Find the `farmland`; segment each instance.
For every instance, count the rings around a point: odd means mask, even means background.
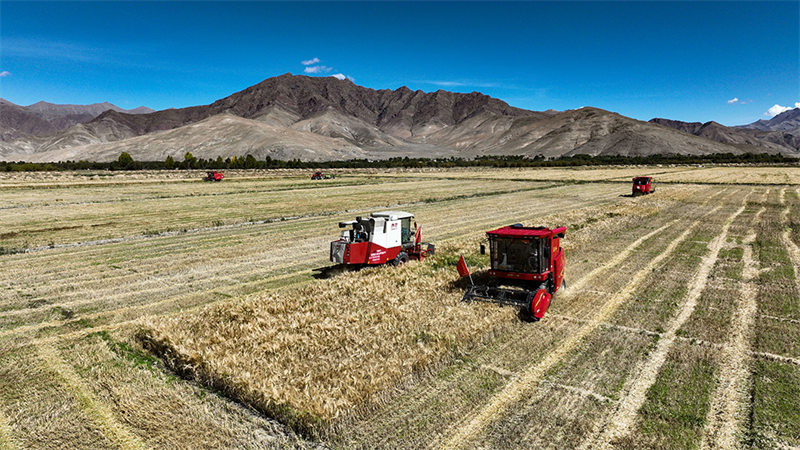
[[[800,201],[800,168],[699,166],[550,169],[340,170],[335,179],[312,182],[305,171],[230,171],[222,183],[201,183],[199,172],[0,173],[0,448],[388,447],[760,447],[800,446]],[[567,282],[542,322],[521,322],[513,309],[459,302],[464,286],[453,267],[460,253],[479,274],[489,261],[476,250],[485,230],[518,221],[530,225],[566,225]],[[413,212],[438,254],[422,262],[314,279],[312,269],[327,265],[328,242],[338,235],[337,222],[389,207]],[[630,198],[630,177],[644,173],[656,176],[656,195]]]

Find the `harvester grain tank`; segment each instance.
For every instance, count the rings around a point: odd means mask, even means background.
[[[421,242],[421,235],[422,227],[415,224],[413,214],[401,211],[384,211],[371,213],[369,217],[358,217],[354,220],[339,223],[339,228],[349,228],[342,231],[339,239],[330,243],[330,260],[334,263],[352,267],[379,265],[389,263],[400,265],[413,259],[420,260],[434,253],[435,248],[432,244]]]
[[[481,301],[520,307],[521,315],[534,320],[540,320],[548,310],[553,294],[566,287],[565,276],[565,254],[560,242],[565,236],[566,228],[526,227],[520,224],[515,224],[486,232],[490,253],[490,268],[486,274],[489,279],[485,284],[472,284],[463,296],[463,301]],[[463,256],[459,263],[459,273],[463,276],[469,275]],[[485,246],[481,244],[481,253],[485,255]]]
[[[651,193],[655,192],[654,181],[652,177],[644,176],[634,177],[633,180],[632,192],[632,196],[643,195],[647,195]]]

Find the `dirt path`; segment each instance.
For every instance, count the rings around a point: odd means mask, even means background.
[[[514,377],[501,391],[496,394],[480,412],[467,422],[462,424],[451,434],[451,438],[443,444],[443,448],[455,448],[468,446],[481,430],[501,413],[521,400],[525,393],[538,384],[548,370],[556,365],[580,343],[585,337],[599,328],[599,323],[608,321],[621,305],[633,295],[638,287],[662,261],[671,255],[674,251],[694,230],[702,222],[701,218],[688,227],[676,238],[672,241],[662,253],[649,261],[647,265],[634,274],[626,286],[607,301],[598,312],[593,322],[584,325],[568,337],[539,363]],[[709,215],[719,210],[721,205],[709,212]],[[614,267],[607,264],[602,267]]]
[[[722,348],[719,383],[713,395],[701,444],[701,449],[718,448],[733,448],[738,446],[740,431],[747,413],[748,395],[751,378],[750,368],[755,316],[757,312],[757,288],[755,281],[759,272],[759,264],[754,260],[752,244],[757,236],[753,230],[743,242],[743,281],[732,323],[732,334],[728,344]],[[758,222],[760,216],[766,209],[762,207],[754,216],[754,223]]]
[[[732,215],[728,218],[719,235],[710,242],[708,252],[702,260],[698,269],[689,286],[687,297],[678,314],[668,326],[667,330],[659,341],[655,350],[641,367],[633,372],[639,374],[632,382],[623,396],[612,417],[601,431],[600,436],[587,446],[591,448],[611,447],[611,443],[628,434],[637,417],[638,411],[646,399],[646,394],[648,390],[654,383],[676,339],[676,333],[691,315],[696,307],[697,301],[705,287],[711,271],[726,240],[731,223],[746,209],[744,204]]]
[[[93,419],[100,430],[108,439],[124,449],[143,449],[148,448],[140,439],[117,420],[109,408],[102,402],[98,400],[76,372],[59,355],[57,349],[50,345],[39,345],[38,350],[38,355],[58,376],[65,387],[72,392],[86,414]]]

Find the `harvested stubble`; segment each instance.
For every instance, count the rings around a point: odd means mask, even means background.
[[[213,305],[195,314],[146,320],[139,335],[146,347],[160,354],[173,369],[219,389],[303,431],[314,433],[324,432],[334,421],[349,416],[357,407],[366,405],[378,393],[410,374],[440,360],[446,354],[471,343],[515,319],[505,310],[487,305],[466,308],[460,304],[461,290],[452,284],[457,278],[450,267],[435,269],[428,263],[418,263],[399,268],[387,267],[343,275],[295,291],[258,295],[242,300]]]
[[[443,247],[433,262],[416,263],[400,268],[389,267],[347,274],[291,292],[257,295],[210,306],[196,313],[146,320],[139,335],[145,346],[163,357],[173,369],[223,391],[301,430],[324,433],[378,398],[380,394],[408,375],[434,366],[451,355],[483,340],[517,322],[513,312],[488,305],[463,306],[460,301],[463,290],[453,285],[457,277],[452,267],[464,248],[475,250],[479,232],[471,238],[462,238]],[[572,236],[571,249],[584,246],[587,236],[607,227],[605,222],[624,223],[632,219],[655,215],[672,203],[664,198],[640,204],[606,205],[600,218],[587,221],[587,211],[569,211],[540,218],[542,223],[565,224],[579,231]],[[671,195],[683,198],[684,192],[677,191]]]

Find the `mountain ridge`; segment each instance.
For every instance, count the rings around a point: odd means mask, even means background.
[[[138,160],[163,159],[164,155],[180,157],[188,150],[198,157],[251,154],[256,157],[291,158],[293,154],[311,160],[360,158],[381,159],[397,156],[444,156],[519,155],[555,157],[573,154],[642,156],[663,153],[687,154],[765,152],[772,153],[787,152],[786,147],[740,132],[724,142],[659,124],[640,121],[597,108],[589,107],[564,111],[531,111],[513,107],[503,101],[478,92],[467,93],[414,91],[405,86],[395,89],[372,89],[334,78],[285,74],[267,79],[209,104],[136,115],[108,109],[93,119],[47,136],[0,144],[0,157],[40,161],[74,159],[107,160],[125,150]],[[709,121],[705,128],[728,137],[732,134],[721,125]]]
[[[42,101],[26,106],[18,105],[4,99],[0,98],[0,141],[10,141],[22,138],[29,138],[53,134],[77,124],[90,121],[107,110],[111,110],[133,114],[146,114],[155,111],[143,106],[127,110],[107,102],[86,105],[66,104],[56,104]]]

